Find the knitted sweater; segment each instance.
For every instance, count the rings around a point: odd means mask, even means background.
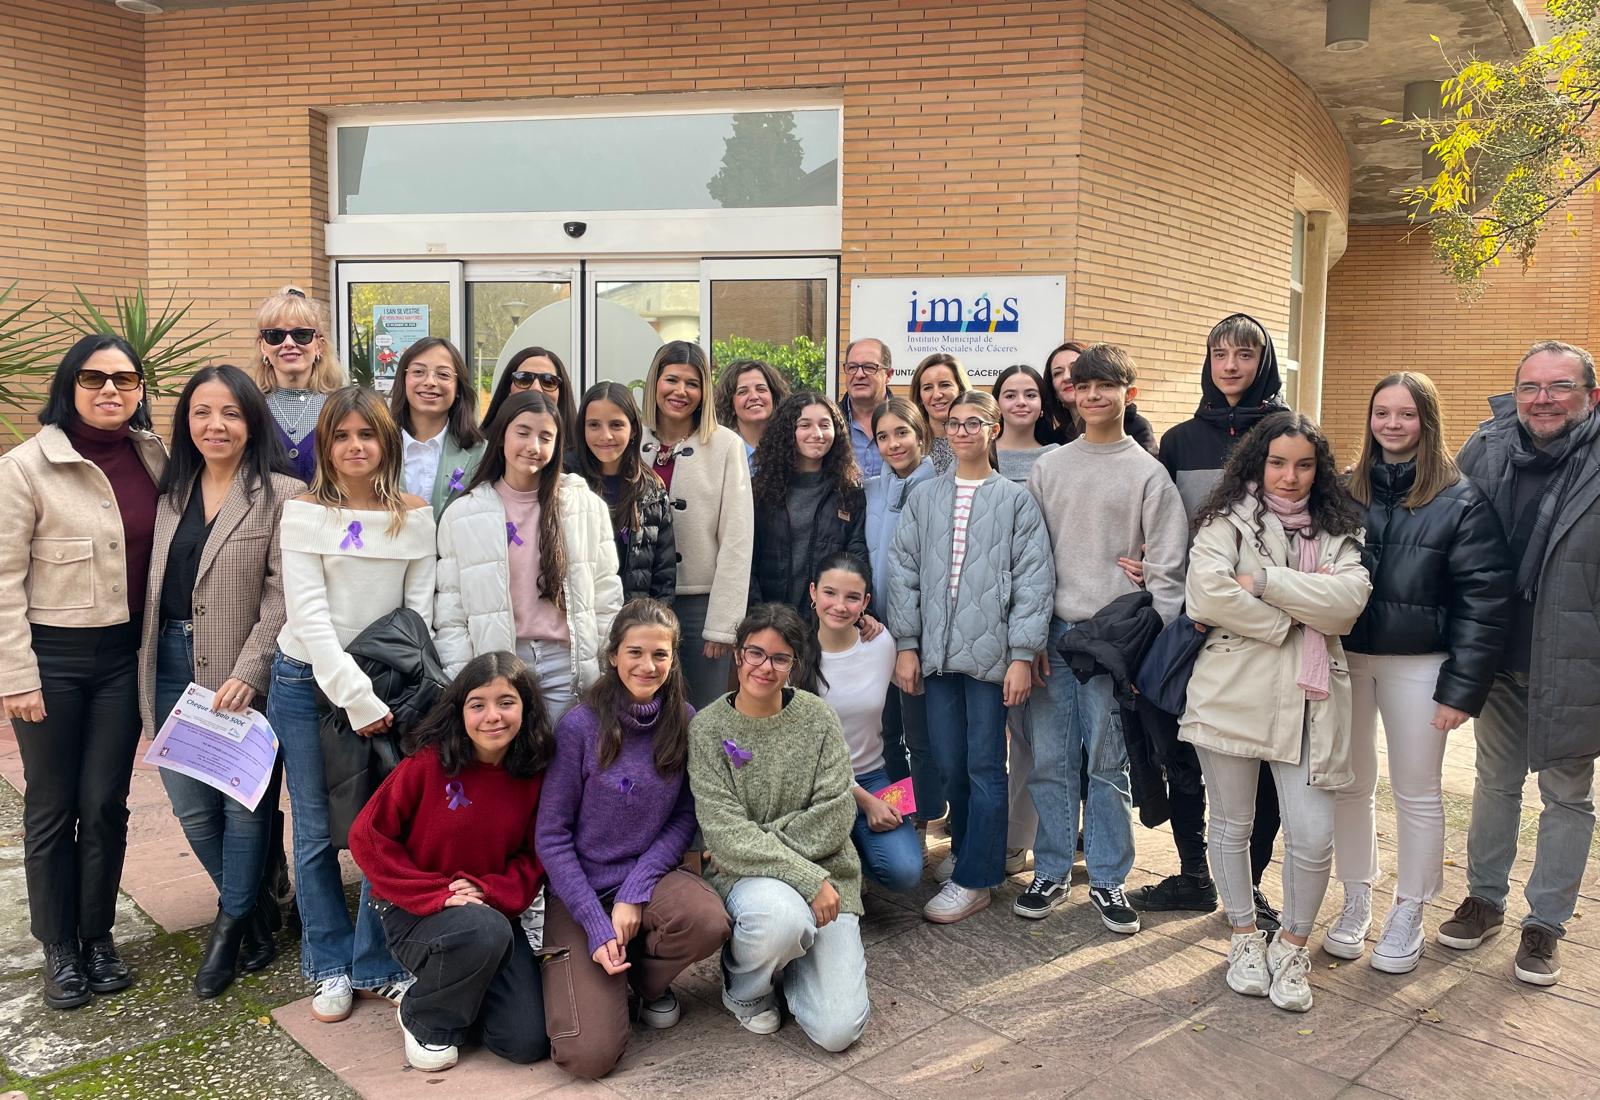
[[[619,755],[605,769],[598,768],[599,719],[586,703],[567,711],[556,728],[557,753],[546,772],[538,817],[537,840],[553,892],[587,933],[591,953],[616,936],[601,895],[613,893],[615,902],[643,904],[651,899],[655,884],[683,858],[696,828],[694,803],[684,773],[663,777],[654,765],[653,738],[661,704],[658,699],[644,707],[630,706],[621,716],[623,736]]]
[[[777,716],[753,719],[738,712],[727,694],[699,713],[691,724],[689,774],[699,821],[712,862],[705,877],[723,897],[744,877],[771,877],[787,883],[809,902],[814,900],[825,881],[831,881],[840,898],[841,911],[862,915],[860,862],[850,837],[857,811],[851,791],[853,776],[839,720],[827,703],[815,695],[797,689]]]

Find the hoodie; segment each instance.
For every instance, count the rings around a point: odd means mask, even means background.
[[[1282,384],[1274,346],[1268,328],[1246,313],[1230,314],[1253,321],[1266,337],[1256,377],[1235,406],[1230,404],[1212,379],[1209,351],[1207,346],[1201,377],[1202,396],[1194,416],[1168,430],[1161,438],[1158,458],[1176,484],[1190,522],[1218,482],[1227,457],[1238,439],[1265,416],[1288,409],[1281,397]]]

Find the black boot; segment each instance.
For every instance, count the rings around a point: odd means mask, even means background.
[[[103,994],[119,991],[132,984],[133,976],[131,971],[121,958],[113,938],[110,934],[91,940],[83,941],[82,949],[89,987],[94,993]]]
[[[86,971],[76,943],[69,942],[44,945],[45,964],[43,978],[43,998],[51,1008],[68,1009],[79,1007],[91,1000],[92,996]]]
[[[195,994],[202,999],[214,998],[226,990],[235,978],[241,944],[249,918],[234,918],[220,908],[213,923],[203,959],[194,982]]]
[[[278,912],[276,902],[268,898],[262,898],[244,920],[244,930],[239,959],[240,968],[246,972],[255,972],[271,964],[276,956],[276,946],[273,933],[272,919]]]

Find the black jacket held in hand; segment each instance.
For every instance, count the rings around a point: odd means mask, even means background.
[[[848,552],[866,566],[869,560],[865,532],[866,494],[858,490],[843,499],[832,484],[820,494],[808,531],[792,532],[788,508],[756,505],[749,604],[778,601],[800,610],[809,604],[808,590],[816,565],[835,553]],[[792,567],[791,543],[797,536],[808,539],[796,567]]]
[[[1410,510],[1401,505],[1415,481],[1415,462],[1391,465],[1379,461],[1371,469],[1372,503],[1366,507],[1366,530],[1363,560],[1374,586],[1368,606],[1344,642],[1347,650],[1374,655],[1446,654],[1433,699],[1474,716],[1480,712],[1500,663],[1512,589],[1511,559],[1499,519],[1485,497],[1464,477],[1421,508]]]
[[[642,493],[638,503],[639,521],[637,527],[627,526],[616,529],[615,534],[624,601],[645,595],[671,606],[676,589],[678,556],[672,521],[672,505],[664,488],[656,483]]]

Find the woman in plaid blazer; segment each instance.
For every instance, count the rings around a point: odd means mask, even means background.
[[[146,736],[153,736],[191,681],[212,690],[219,709],[238,711],[257,704],[266,692],[278,633],[285,621],[278,529],[283,504],[306,488],[291,475],[263,396],[253,381],[237,367],[225,365],[201,369],[188,382],[175,409],[170,461],[160,487],[140,658],[140,709]],[[272,808],[264,799],[254,812],[202,782],[164,768],[159,772],[192,850],[219,890],[218,911],[194,986],[199,998],[217,997],[230,984],[239,965],[251,971],[269,964],[275,953],[266,911],[257,904]]]

